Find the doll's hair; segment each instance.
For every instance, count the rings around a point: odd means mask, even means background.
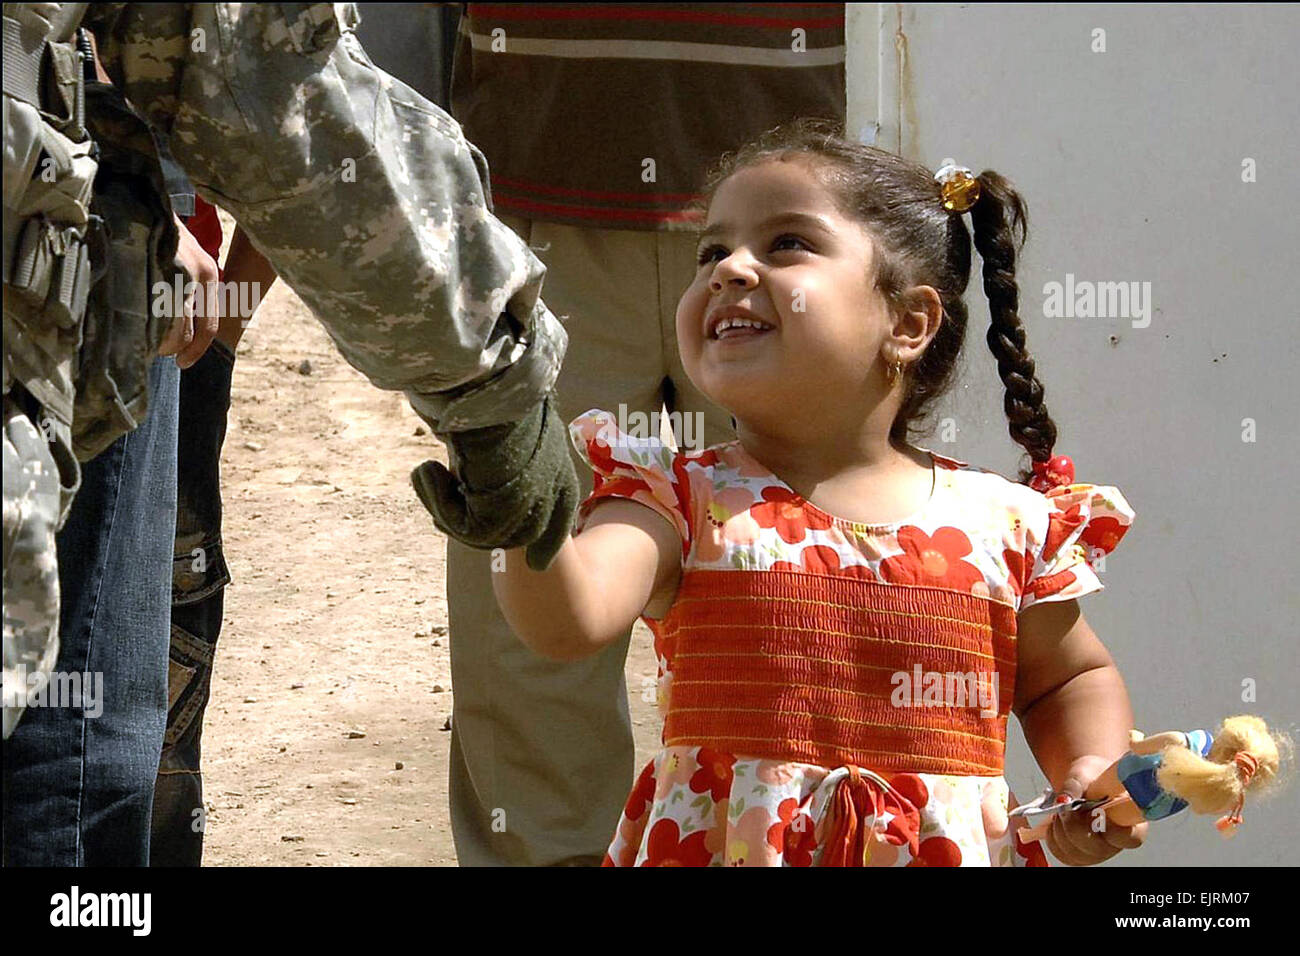
[[[1187,802],[1194,813],[1208,814],[1229,812],[1248,793],[1254,795],[1275,785],[1282,777],[1283,767],[1289,764],[1293,753],[1292,743],[1285,734],[1271,732],[1264,721],[1256,716],[1242,715],[1226,719],[1216,733],[1208,758],[1185,747],[1177,746],[1165,749],[1156,775],[1159,786]],[[1252,754],[1258,765],[1248,784],[1244,786],[1234,759],[1241,752]]]
[[[922,356],[905,371],[903,402],[891,426],[890,439],[901,443],[913,432],[922,432],[925,412],[949,388],[963,343],[969,314],[962,297],[970,278],[972,241],[961,215],[942,208],[941,188],[930,169],[892,153],[844,138],[842,125],[834,121],[803,118],[770,130],[723,158],[708,172],[696,210],[705,211],[722,182],[738,171],[766,162],[805,159],[810,163],[844,215],[862,224],[873,240],[874,285],[896,309],[904,306],[904,294],[909,287],[928,284],[940,294],[944,315],[939,329]],[[1057,437],[1018,314],[1018,288],[1015,278],[1016,255],[1027,235],[1027,205],[1007,179],[989,169],[979,174],[980,197],[971,209],[974,245],[983,259],[983,285],[990,307],[991,325],[986,336],[1005,389],[1004,404],[1011,437],[1027,451],[1033,463],[1049,461]],[[1026,466],[1018,477],[1028,483],[1033,471]]]

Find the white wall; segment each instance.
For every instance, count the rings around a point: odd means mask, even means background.
[[[849,4],[849,130],[880,124],[876,142],[935,168],[947,156],[978,171],[989,167],[1013,179],[1029,203],[1031,235],[1020,271],[1022,320],[1059,434],[1057,451],[1074,457],[1078,480],[1119,486],[1138,514],[1133,529],[1107,562],[1104,591],[1081,599],[1080,607],[1125,674],[1139,727],[1147,732],[1209,726],[1236,712],[1254,712],[1297,735],[1297,649],[1300,633],[1300,455],[1296,279],[1300,269],[1300,72],[1295,65],[1300,9],[1294,6],[964,5]],[[1267,802],[1248,801],[1240,834],[1226,845],[1208,818],[1186,813],[1152,824],[1146,848],[1121,855],[1111,865],[1260,865],[1300,862],[1300,783]],[[984,341],[989,316],[976,271],[967,298],[971,311],[962,378],[938,413],[954,419],[957,440],[920,442],[944,453],[1011,475],[1021,451],[1007,435],[997,370]],[[1071,272],[1077,280],[1150,282],[1154,310],[1145,329],[1130,318],[1049,318],[1044,315],[1044,285]],[[1045,782],[1013,720],[1007,778],[1024,800]],[[1241,181],[1245,158],[1255,159],[1257,182]],[[1256,681],[1256,702],[1242,701],[1245,679]],[[1243,419],[1255,420],[1256,441],[1243,441]],[[1093,52],[1096,28],[1105,30],[1105,52]]]

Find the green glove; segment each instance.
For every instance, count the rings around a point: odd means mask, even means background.
[[[567,440],[567,430],[555,410],[552,392],[520,421],[443,435],[460,479],[437,461],[427,461],[412,471],[412,481],[419,497],[441,531],[475,549],[527,547],[526,562],[534,571],[546,570],[571,532],[580,491]]]

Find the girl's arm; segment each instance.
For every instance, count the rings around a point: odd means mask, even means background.
[[[574,660],[590,656],[621,636],[654,599],[657,605],[677,590],[681,567],[681,539],[672,524],[645,505],[626,499],[602,499],[594,508],[581,532],[567,539],[547,571],[535,572],[525,564],[525,548],[506,550],[503,570],[494,563],[493,588],[504,616],[516,634],[536,652],[556,660]]]
[[[230,315],[222,314],[217,338],[234,351],[260,303],[277,279],[274,268],[251,243],[243,229],[236,225],[225,263],[225,280],[232,288],[239,288],[238,283],[248,283],[255,293],[250,304],[253,310],[247,315],[240,315],[238,308]]]
[[[1123,681],[1108,652],[1084,620],[1074,600],[1063,602],[1043,602],[1024,611],[1018,622],[1018,669],[1013,710],[1020,719],[1027,743],[1055,789],[1082,796],[1090,784],[1129,748],[1132,713]],[[1088,865],[1106,860],[1122,849],[1139,847],[1145,838],[1146,822],[1130,827],[1111,823],[1098,830],[1093,818],[1082,812],[1055,817],[1045,839],[1051,852],[1066,865]]]
[[[1133,726],[1133,716],[1124,683],[1107,650],[1084,620],[1076,600],[1040,603],[1026,610],[1018,619],[1018,661],[1014,710],[1021,723],[1028,744],[1054,787],[1059,789],[1079,761],[1089,757],[1105,758],[1098,772],[1129,749],[1129,734]]]

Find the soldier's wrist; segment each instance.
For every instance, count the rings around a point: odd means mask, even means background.
[[[536,454],[546,423],[548,399],[544,399],[518,421],[449,433],[443,437],[448,447],[452,469],[463,484],[475,491],[496,490],[509,484],[528,468]]]

